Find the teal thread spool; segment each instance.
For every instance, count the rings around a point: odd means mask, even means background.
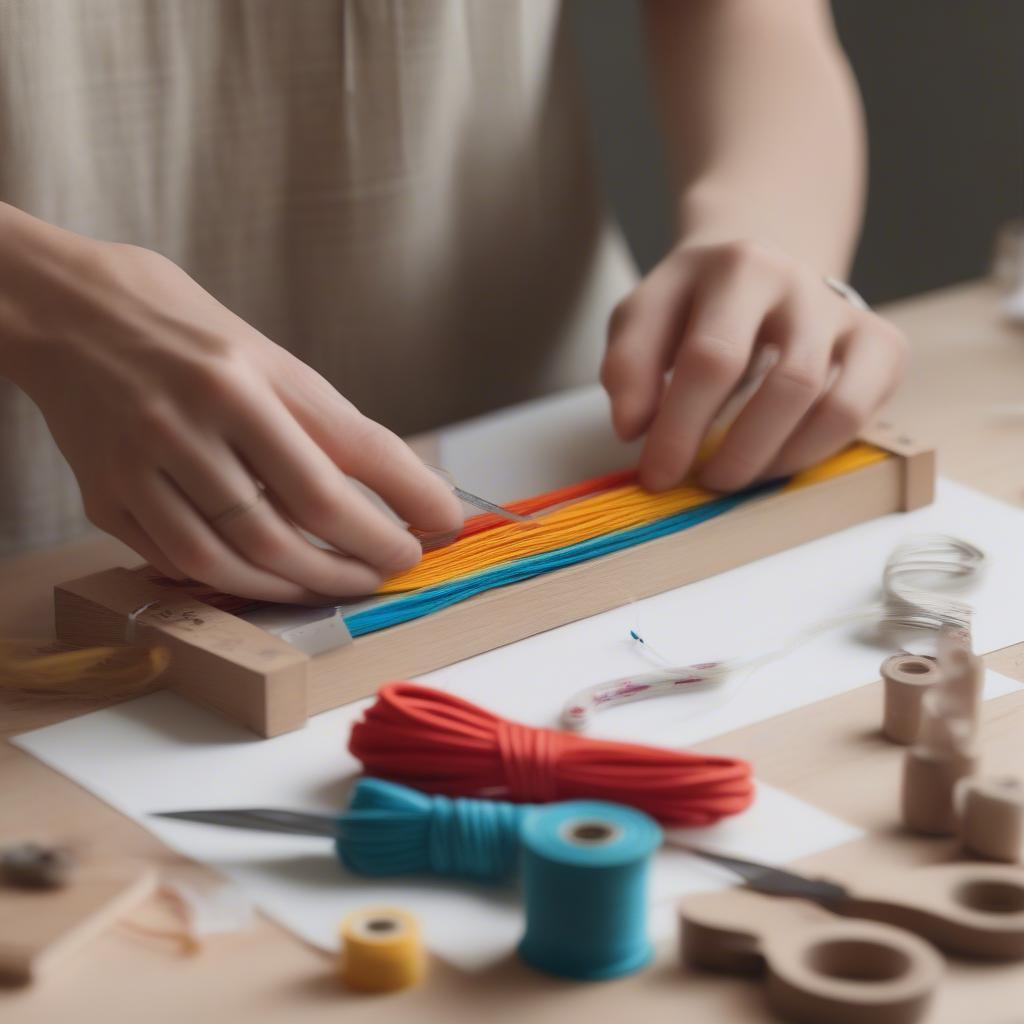
[[[550,974],[586,980],[607,979],[634,972],[648,963],[654,953],[647,934],[647,883],[650,858],[661,842],[662,832],[654,820],[636,809],[600,801],[573,801],[535,808],[525,816],[522,831],[523,890],[527,922],[526,932],[519,946],[519,955],[526,963]]]

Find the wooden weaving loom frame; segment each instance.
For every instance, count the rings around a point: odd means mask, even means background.
[[[888,424],[880,424],[860,437],[893,456],[813,485],[761,496],[717,517],[671,535],[486,592],[425,617],[354,639],[343,647],[312,657],[244,619],[217,609],[178,588],[166,587],[129,569],[114,568],[56,586],[55,615],[58,639],[75,646],[125,642],[129,615],[152,601],[153,606],[136,617],[137,638],[166,645],[172,660],[163,680],[169,688],[266,737],[301,728],[309,716],[373,694],[382,682],[422,674],[552,628],[618,607],[625,602],[673,589],[892,512],[908,511],[931,503],[934,492],[934,452]]]

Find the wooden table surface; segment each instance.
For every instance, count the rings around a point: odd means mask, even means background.
[[[628,979],[589,985],[548,979],[511,960],[481,974],[466,976],[436,961],[424,987],[391,997],[361,997],[347,993],[335,982],[331,961],[262,918],[251,931],[211,939],[200,954],[186,957],[117,929],[102,936],[36,988],[0,990],[0,1018],[11,1024],[70,1022],[246,1021],[333,1022],[342,1014],[348,1022],[476,1021],[587,1022],[622,1021],[630,1014],[647,1022],[753,1022],[770,1020],[758,982],[688,973],[678,968],[675,943],[664,944],[654,967]],[[1017,505],[1024,502],[1024,332],[998,322],[995,292],[986,284],[971,283],[895,304],[885,311],[911,336],[916,357],[906,386],[892,403],[889,417],[938,442],[942,472]],[[911,864],[948,858],[951,842],[908,838],[895,825],[900,751],[879,740],[880,689],[872,684],[699,745],[752,759],[759,777],[868,830],[866,838],[807,859],[801,866],[841,876],[846,866]],[[160,866],[182,862],[145,830],[69,781],[5,742],[0,744],[0,839],[59,837],[86,843],[93,855],[137,856]],[[35,635],[52,633],[51,584],[117,563],[133,564],[131,553],[112,541],[97,539],[61,549],[35,553],[0,564],[0,634]],[[955,962],[928,1019],[933,1024],[994,1024],[1024,1019],[1024,966]],[[1024,690],[986,703],[983,732],[985,769],[1024,772]],[[7,736],[79,713],[75,706],[0,703],[0,733]],[[1024,682],[1023,642],[988,657],[991,666]]]

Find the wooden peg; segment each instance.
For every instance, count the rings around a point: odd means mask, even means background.
[[[941,959],[928,943],[903,929],[872,921],[840,919],[805,900],[773,898],[743,888],[688,896],[680,906],[681,948],[684,962],[692,966],[745,973],[765,970],[767,997],[774,1011],[787,1020],[809,1024],[912,1024],[924,1015],[944,971]]]
[[[920,729],[922,700],[924,696],[940,679],[940,668],[935,658],[905,654],[897,654],[886,659],[881,665],[881,674],[884,685],[884,704],[883,735],[893,743],[908,744],[915,742]]]
[[[959,781],[977,773],[979,758],[973,739],[973,727],[969,720],[949,714],[943,695],[936,687],[922,700],[922,721],[918,741],[907,750],[904,761],[901,799],[902,817],[905,826],[912,831],[928,835],[946,836],[957,834],[957,824],[954,793]]]
[[[961,804],[960,837],[965,850],[983,857],[1008,863],[1024,863],[1024,779],[1012,776],[967,779],[958,795]]]

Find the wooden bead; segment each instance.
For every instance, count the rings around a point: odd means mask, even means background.
[[[967,779],[958,795],[962,805],[960,820],[960,835],[964,850],[994,860],[1009,863],[1024,862],[1024,779],[1012,776]]]
[[[922,698],[940,679],[940,669],[935,658],[905,654],[898,654],[888,658],[882,663],[881,674],[884,685],[884,702],[883,735],[893,743],[908,744],[915,742],[920,729]]]

